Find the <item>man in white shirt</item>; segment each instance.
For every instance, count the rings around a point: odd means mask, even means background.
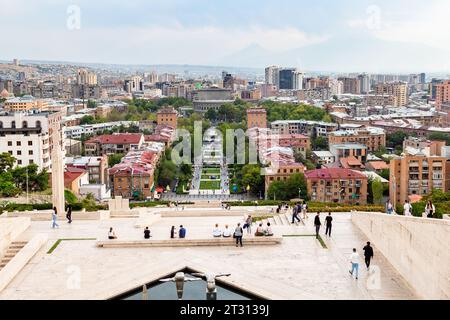
[[[407,216],[411,216],[411,205],[408,200],[406,200],[404,206],[404,215]]]
[[[231,237],[231,232],[229,228],[228,229],[228,225],[226,225],[224,230],[223,232],[223,236],[224,238],[228,238]]]
[[[348,272],[353,276],[354,271],[355,273],[356,279],[358,279],[359,260],[359,255],[356,250],[356,248],[353,248],[353,251],[350,257],[350,259],[352,267],[351,271]]]
[[[213,230],[213,237],[221,237],[222,235],[222,233],[220,229],[218,224],[216,224],[214,229]]]

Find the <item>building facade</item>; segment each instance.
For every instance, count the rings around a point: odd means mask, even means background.
[[[403,204],[407,200],[410,195],[416,195],[425,196],[431,193],[434,188],[445,192],[448,191],[446,181],[448,173],[447,174],[448,167],[447,163],[448,159],[445,157],[433,156],[429,157],[422,155],[407,155],[399,159],[394,159],[390,161],[390,198],[393,203]]]
[[[386,146],[386,135],[383,129],[379,128],[372,127],[368,127],[363,129],[347,130],[341,130],[330,133],[328,137],[329,145],[340,144],[353,143],[357,143],[365,145],[370,152],[377,151]]]
[[[250,108],[248,109],[247,110],[247,125],[248,129],[255,128],[267,128],[267,113],[265,109],[263,108]]]
[[[308,197],[313,201],[317,202],[332,203],[339,203],[353,205],[365,205],[367,202],[367,193],[368,177],[361,173],[350,169],[334,168],[328,169],[319,169],[304,172],[307,184]]]
[[[398,106],[402,107],[407,105],[409,101],[408,92],[408,87],[407,83],[401,82],[394,82],[392,83],[381,83],[376,85],[375,90],[375,94],[378,95],[391,95],[396,97],[397,105]]]

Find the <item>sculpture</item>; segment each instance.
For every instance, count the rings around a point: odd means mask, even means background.
[[[190,281],[199,281],[202,279],[196,278],[188,278],[186,277],[184,272],[177,272],[173,278],[164,279],[158,280],[161,282],[175,282],[178,298],[180,300],[182,300],[184,288],[184,283]]]
[[[193,273],[194,276],[199,276],[197,277],[205,278],[207,282],[206,297],[207,300],[217,300],[217,298],[216,279],[220,277],[227,277],[231,275],[232,274],[223,274],[203,273]]]

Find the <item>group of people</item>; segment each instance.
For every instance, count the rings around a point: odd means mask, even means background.
[[[330,211],[328,215],[325,219],[326,230],[325,233],[326,236],[331,237],[332,224],[333,218],[331,213]],[[316,233],[316,237],[318,240],[319,236],[319,232],[322,224],[320,218],[320,212],[317,212],[316,217],[315,215],[314,224]]]
[[[302,202],[304,203],[299,203],[294,206],[292,210],[292,224],[294,224],[296,219],[298,223],[299,222],[301,221],[299,217],[300,213],[302,215],[302,219],[307,219],[308,217],[307,212],[308,206],[306,202]]]
[[[434,205],[431,200],[428,200],[423,213],[423,217],[430,218],[434,218],[436,213],[436,209]],[[410,201],[409,200],[405,200],[405,202],[403,206],[403,212],[404,216],[412,216],[413,214],[413,207]],[[386,211],[389,215],[394,213],[394,207],[391,201],[389,200],[386,204]]]
[[[351,270],[348,271],[353,278],[354,275],[357,280],[358,278],[360,259],[359,253],[358,253],[356,248],[353,248],[352,252],[350,256]],[[374,256],[374,252],[370,242],[367,242],[366,246],[363,249],[364,253],[365,263],[367,270],[369,270],[371,261]]]
[[[186,238],[186,234],[187,232],[186,228],[182,225],[181,224],[177,233],[175,226],[172,226],[170,232],[170,238],[173,239],[177,237],[178,235],[178,238],[182,239]]]
[[[59,224],[57,223],[58,213],[57,208],[55,207],[53,207],[52,216],[52,228],[59,228]],[[69,224],[72,223],[72,206],[71,204],[67,204],[66,207],[67,207],[66,216],[67,219]]]

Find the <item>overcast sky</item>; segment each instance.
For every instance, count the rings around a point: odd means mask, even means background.
[[[450,0],[305,0],[278,0],[274,1],[254,0],[87,0],[0,0],[0,29],[2,33],[2,43],[0,47],[0,59],[23,59],[134,64],[174,64],[227,65],[244,64],[250,67],[260,67],[272,61],[286,63],[295,66],[309,66],[331,68],[338,63],[331,65],[310,54],[301,58],[301,52],[312,48],[344,54],[348,58],[339,62],[340,68],[354,71],[353,60],[367,54],[367,66],[357,65],[370,71],[374,68],[385,71],[398,68],[400,56],[411,55],[408,65],[412,71],[450,71]],[[355,47],[389,49],[394,58],[375,62],[369,52],[351,49]],[[251,59],[252,55],[260,55],[259,59]],[[243,59],[238,60],[242,51]],[[78,22],[77,7],[80,13]]]

